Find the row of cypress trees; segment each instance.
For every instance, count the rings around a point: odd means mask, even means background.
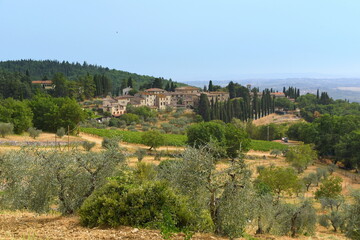
[[[227,123],[231,121],[232,118],[237,118],[246,121],[250,119],[257,119],[267,115],[275,111],[275,106],[274,97],[271,96],[271,92],[269,89],[265,89],[260,97],[259,92],[257,88],[253,88],[251,92],[248,90],[242,92],[242,96],[234,97],[228,99],[227,101],[221,102],[212,100],[210,102],[206,94],[201,94],[198,107],[198,114],[202,116],[205,121],[217,120],[221,120]]]

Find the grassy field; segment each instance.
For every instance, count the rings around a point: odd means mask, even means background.
[[[144,132],[137,132],[118,130],[103,129],[89,128],[81,128],[82,132],[102,137],[112,138],[117,137],[121,137],[122,141],[130,143],[141,144],[141,137]],[[286,145],[276,142],[271,142],[259,140],[251,140],[251,149],[257,151],[270,151],[276,149],[282,150],[287,149]],[[165,138],[165,146],[186,146],[187,135],[171,134],[162,134]]]
[[[251,149],[257,151],[270,151],[274,149],[284,150],[288,148],[288,146],[278,142],[265,141],[261,140],[251,140]]]

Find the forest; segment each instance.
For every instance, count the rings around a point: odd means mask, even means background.
[[[121,95],[122,89],[130,86],[136,90],[146,89],[151,87],[168,88],[172,85],[174,90],[175,86],[184,86],[185,84],[172,82],[171,79],[165,79],[161,77],[154,77],[136,74],[89,64],[85,62],[83,64],[77,63],[61,62],[53,60],[36,61],[34,60],[20,60],[18,61],[8,61],[0,62],[0,97],[6,98],[11,97],[17,99],[25,99],[29,98],[35,93],[42,90],[31,85],[31,81],[40,80],[51,80],[59,87],[53,94],[53,96],[67,97],[68,96],[80,100],[86,99],[90,97],[101,96],[111,94],[116,96]]]

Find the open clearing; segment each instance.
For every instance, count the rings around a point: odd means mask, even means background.
[[[252,123],[257,126],[262,125],[266,125],[272,123],[279,124],[292,122],[303,121],[302,119],[297,116],[293,114],[289,114],[281,115],[273,113],[266,116],[253,121]]]

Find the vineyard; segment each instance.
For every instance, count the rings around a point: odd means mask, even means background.
[[[87,128],[81,128],[81,132],[106,138],[114,138],[116,137],[121,138],[121,141],[129,143],[138,144],[142,144],[142,140],[141,138],[143,133],[141,132],[126,131],[120,130],[105,129]],[[288,146],[278,142],[265,141],[259,140],[251,140],[251,149],[257,151],[270,151],[274,149],[283,150],[287,149]],[[186,135],[174,134],[162,134],[165,139],[164,146],[186,146],[187,137]]]

